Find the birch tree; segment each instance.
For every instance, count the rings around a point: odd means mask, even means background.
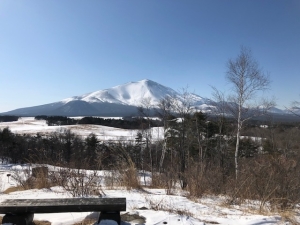
[[[274,105],[274,101],[264,100],[260,102],[256,102],[258,95],[269,88],[270,82],[269,76],[263,72],[259,66],[257,61],[252,57],[251,50],[247,48],[242,47],[238,56],[234,59],[230,59],[227,64],[227,71],[226,78],[229,82],[232,88],[228,100],[227,108],[236,121],[237,124],[236,129],[236,136],[235,159],[235,166],[236,180],[238,177],[239,166],[238,163],[238,159],[240,143],[240,138],[241,132],[244,122],[254,117],[259,116],[264,114]]]

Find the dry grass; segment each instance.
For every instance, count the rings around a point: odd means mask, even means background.
[[[29,169],[28,169],[21,172],[19,171],[14,171],[16,172],[12,175],[12,179],[14,179],[18,186],[21,186],[24,190],[33,189],[38,189],[49,188],[54,185],[52,183],[52,182],[48,177],[48,173],[43,172],[39,173],[39,171],[36,171],[35,173],[36,177],[33,176],[32,177]]]
[[[177,208],[172,204],[170,204],[167,200],[163,198],[159,199],[152,199],[151,196],[146,196],[145,199],[148,204],[149,208],[155,211],[165,211],[171,213],[177,214],[183,216],[187,216],[192,217],[196,216],[187,208]]]
[[[83,220],[72,225],[91,225],[96,223],[97,221],[98,220],[94,219],[87,218]]]
[[[42,221],[34,220],[32,224],[33,225],[51,225],[51,222],[47,221]]]
[[[132,167],[129,168],[121,171],[120,170],[121,177],[120,181],[120,185],[126,187],[127,190],[136,189],[141,189],[141,183],[140,185],[138,174],[136,168]]]
[[[162,173],[153,173],[151,179],[151,187],[156,188],[166,188],[167,186],[167,180],[166,182],[167,178],[166,175]]]
[[[295,212],[287,210],[280,212],[280,216],[281,216],[283,221],[288,222],[292,225],[297,225],[299,224],[295,218]]]
[[[13,193],[11,192],[21,191],[25,190],[23,187],[19,186],[15,187],[11,187],[5,190],[3,193],[6,194]]]

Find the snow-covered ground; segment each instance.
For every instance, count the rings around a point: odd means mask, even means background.
[[[192,200],[186,197],[186,193],[179,190],[174,191],[174,195],[167,195],[164,189],[154,189],[146,188],[143,190],[133,190],[129,191],[124,188],[117,188],[113,189],[105,188],[103,183],[102,186],[105,195],[101,196],[106,198],[113,197],[125,197],[127,202],[127,211],[122,213],[136,214],[146,219],[146,223],[140,223],[135,220],[122,222],[123,225],[137,224],[154,225],[164,224],[181,225],[205,225],[212,224],[231,225],[235,224],[242,225],[263,225],[286,224],[291,224],[283,219],[277,214],[262,215],[258,214],[254,202],[239,206],[235,205],[229,206],[225,204],[226,197],[222,196],[207,196],[197,199]],[[59,198],[72,197],[60,187],[53,187],[49,189],[37,189],[13,192],[9,194],[0,193],[0,203],[7,199],[16,199]],[[72,224],[81,221],[87,217],[95,215],[93,212],[85,212],[81,213],[64,213],[42,214],[34,214],[34,220],[45,220],[51,222],[52,225],[67,224]],[[7,174],[12,174],[18,171],[28,168],[27,166],[15,165],[7,165],[0,165],[1,192],[17,184],[11,177],[8,179]],[[105,224],[111,225],[116,224],[107,220]],[[87,196],[98,198],[100,196]],[[99,174],[104,176],[104,173]]]
[[[0,122],[0,129],[7,127],[14,133],[21,134],[35,134],[37,133],[44,134],[52,132],[63,132],[68,129],[72,132],[84,138],[93,132],[99,140],[124,141],[134,141],[137,134],[137,130],[128,130],[110,127],[98,125],[79,125],[57,126],[48,126],[45,120],[35,120],[34,117],[21,117],[18,121],[12,122]],[[163,135],[163,131],[162,128],[156,127],[151,129],[152,135],[153,140],[161,139]]]
[[[122,213],[136,214],[145,218],[147,222],[141,223],[137,220],[121,222],[124,225],[136,224],[155,225],[165,224],[180,225],[207,225],[211,224],[232,225],[268,225],[281,224],[292,225],[292,223],[287,221],[278,214],[270,212],[263,215],[258,213],[258,206],[253,202],[246,202],[242,205],[229,205],[225,204],[227,198],[223,196],[207,196],[197,199],[189,199],[186,194],[179,189],[174,191],[174,195],[167,195],[165,189],[152,189],[145,187],[145,190],[133,190],[129,191],[124,188],[120,187],[112,189],[107,187],[102,183],[102,188],[105,194],[103,197],[107,198],[112,197],[126,197],[127,203],[127,211]],[[121,137],[125,140],[134,140],[137,131],[131,131],[120,129],[101,126],[91,125],[48,127],[44,121],[37,121],[32,118],[22,118],[18,121],[9,123],[0,123],[0,130],[8,126],[13,133],[27,133],[36,134],[37,132],[44,133],[55,131],[63,131],[63,129],[69,129],[73,132],[82,136],[86,136],[91,133],[95,133],[100,140],[117,140]],[[4,194],[3,191],[10,187],[16,186],[16,182],[12,178],[7,176],[7,174],[12,174],[18,171],[23,171],[27,166],[4,164],[0,164],[0,203],[7,199],[22,199],[26,198],[30,199],[43,198],[64,198],[72,196],[60,187],[53,187],[49,189],[37,189],[13,192],[9,194]],[[67,224],[73,224],[95,214],[94,212],[88,213],[66,213],[44,214],[35,214],[34,218],[37,220],[43,220],[50,221],[52,225]],[[162,134],[162,129],[153,128],[154,137],[159,138]],[[300,213],[295,213],[295,219],[299,221],[293,224],[300,224]],[[106,173],[99,171],[100,175],[104,176]],[[113,225],[113,222],[108,222],[107,225]],[[87,196],[97,198],[100,196]],[[145,181],[142,177],[140,181]]]

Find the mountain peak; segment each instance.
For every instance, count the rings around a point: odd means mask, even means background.
[[[154,81],[147,79],[143,79],[137,82],[145,83],[150,82],[154,82]]]
[[[80,96],[76,96],[71,98],[64,99],[63,102],[67,103],[71,101],[79,100],[84,101],[90,103],[110,103],[126,105],[135,106],[142,106],[143,102],[147,99],[148,103],[153,106],[157,106],[161,99],[165,98],[167,96],[171,97],[175,97],[181,100],[181,97],[179,93],[168,87],[162,85],[156,82],[149,79],[144,79],[139,81],[134,82],[130,82],[120,85],[115,86],[111,88],[106,89],[97,91]],[[192,101],[198,104],[207,104],[208,100],[192,93],[191,97]]]
[[[137,82],[138,83],[151,84],[158,84],[158,83],[148,79],[144,79]]]
[[[160,85],[160,84],[154,81],[147,79],[142,79],[144,80],[137,81],[133,81],[126,84],[121,85],[117,85],[120,86],[134,84],[136,84],[150,86]]]
[[[140,81],[137,83],[142,83],[140,84],[145,85],[149,87],[149,88],[153,88],[157,86],[164,86],[162,85],[161,85],[158,83],[148,79],[144,79]],[[166,86],[165,88],[167,88]]]
[[[127,105],[136,106],[141,106],[143,99],[150,99],[151,105],[155,105],[163,98],[167,95],[173,95],[177,93],[170,88],[164,86],[159,84],[158,83],[148,79],[144,79],[136,82],[131,82],[110,88],[89,93],[81,96],[77,96],[70,98],[64,99],[63,102],[66,103],[76,100],[81,100],[90,103],[97,103],[102,102]]]

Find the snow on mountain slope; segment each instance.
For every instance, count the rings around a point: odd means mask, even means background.
[[[300,107],[294,106],[289,108],[288,108],[284,110],[285,112],[285,113],[297,115],[300,115]]]
[[[94,92],[80,96],[76,96],[72,98],[68,98],[63,100],[65,103],[76,100],[80,100],[85,101],[91,103],[100,102],[104,102],[120,104],[136,106],[141,106],[144,100],[149,100],[150,105],[154,106],[158,104],[161,99],[167,96],[182,99],[179,93],[172,89],[150,80],[146,79],[140,81],[127,83],[123,85],[119,85],[111,88]],[[207,104],[209,100],[194,94],[191,94],[191,99],[193,103],[200,104]]]
[[[284,114],[286,113],[282,110],[275,107],[271,107],[269,110],[269,112],[277,114]]]
[[[18,109],[3,113],[1,114],[6,114],[24,116],[49,115],[74,116],[129,116],[138,115],[137,107],[144,106],[156,108],[161,100],[167,97],[171,97],[172,101],[177,101],[178,105],[187,104],[195,110],[200,110],[207,113],[211,111],[218,103],[206,98],[201,97],[198,95],[191,93],[178,92],[170,88],[150,80],[146,79],[136,82],[131,82],[103,90],[100,90],[86,94],[64,99],[64,100],[48,104],[37,106]],[[272,113],[280,114],[282,111],[275,109],[272,109]]]
[[[66,99],[62,101],[67,102],[77,100],[85,101],[91,103],[100,102],[104,102],[137,106],[141,106],[143,99],[149,99],[151,105],[156,105],[159,101],[161,99],[167,95],[170,96],[176,96],[179,94],[172,89],[159,84],[153,81],[145,79],[137,82],[133,82],[127,83],[123,85],[119,85],[111,88],[94,92],[84,95]]]

